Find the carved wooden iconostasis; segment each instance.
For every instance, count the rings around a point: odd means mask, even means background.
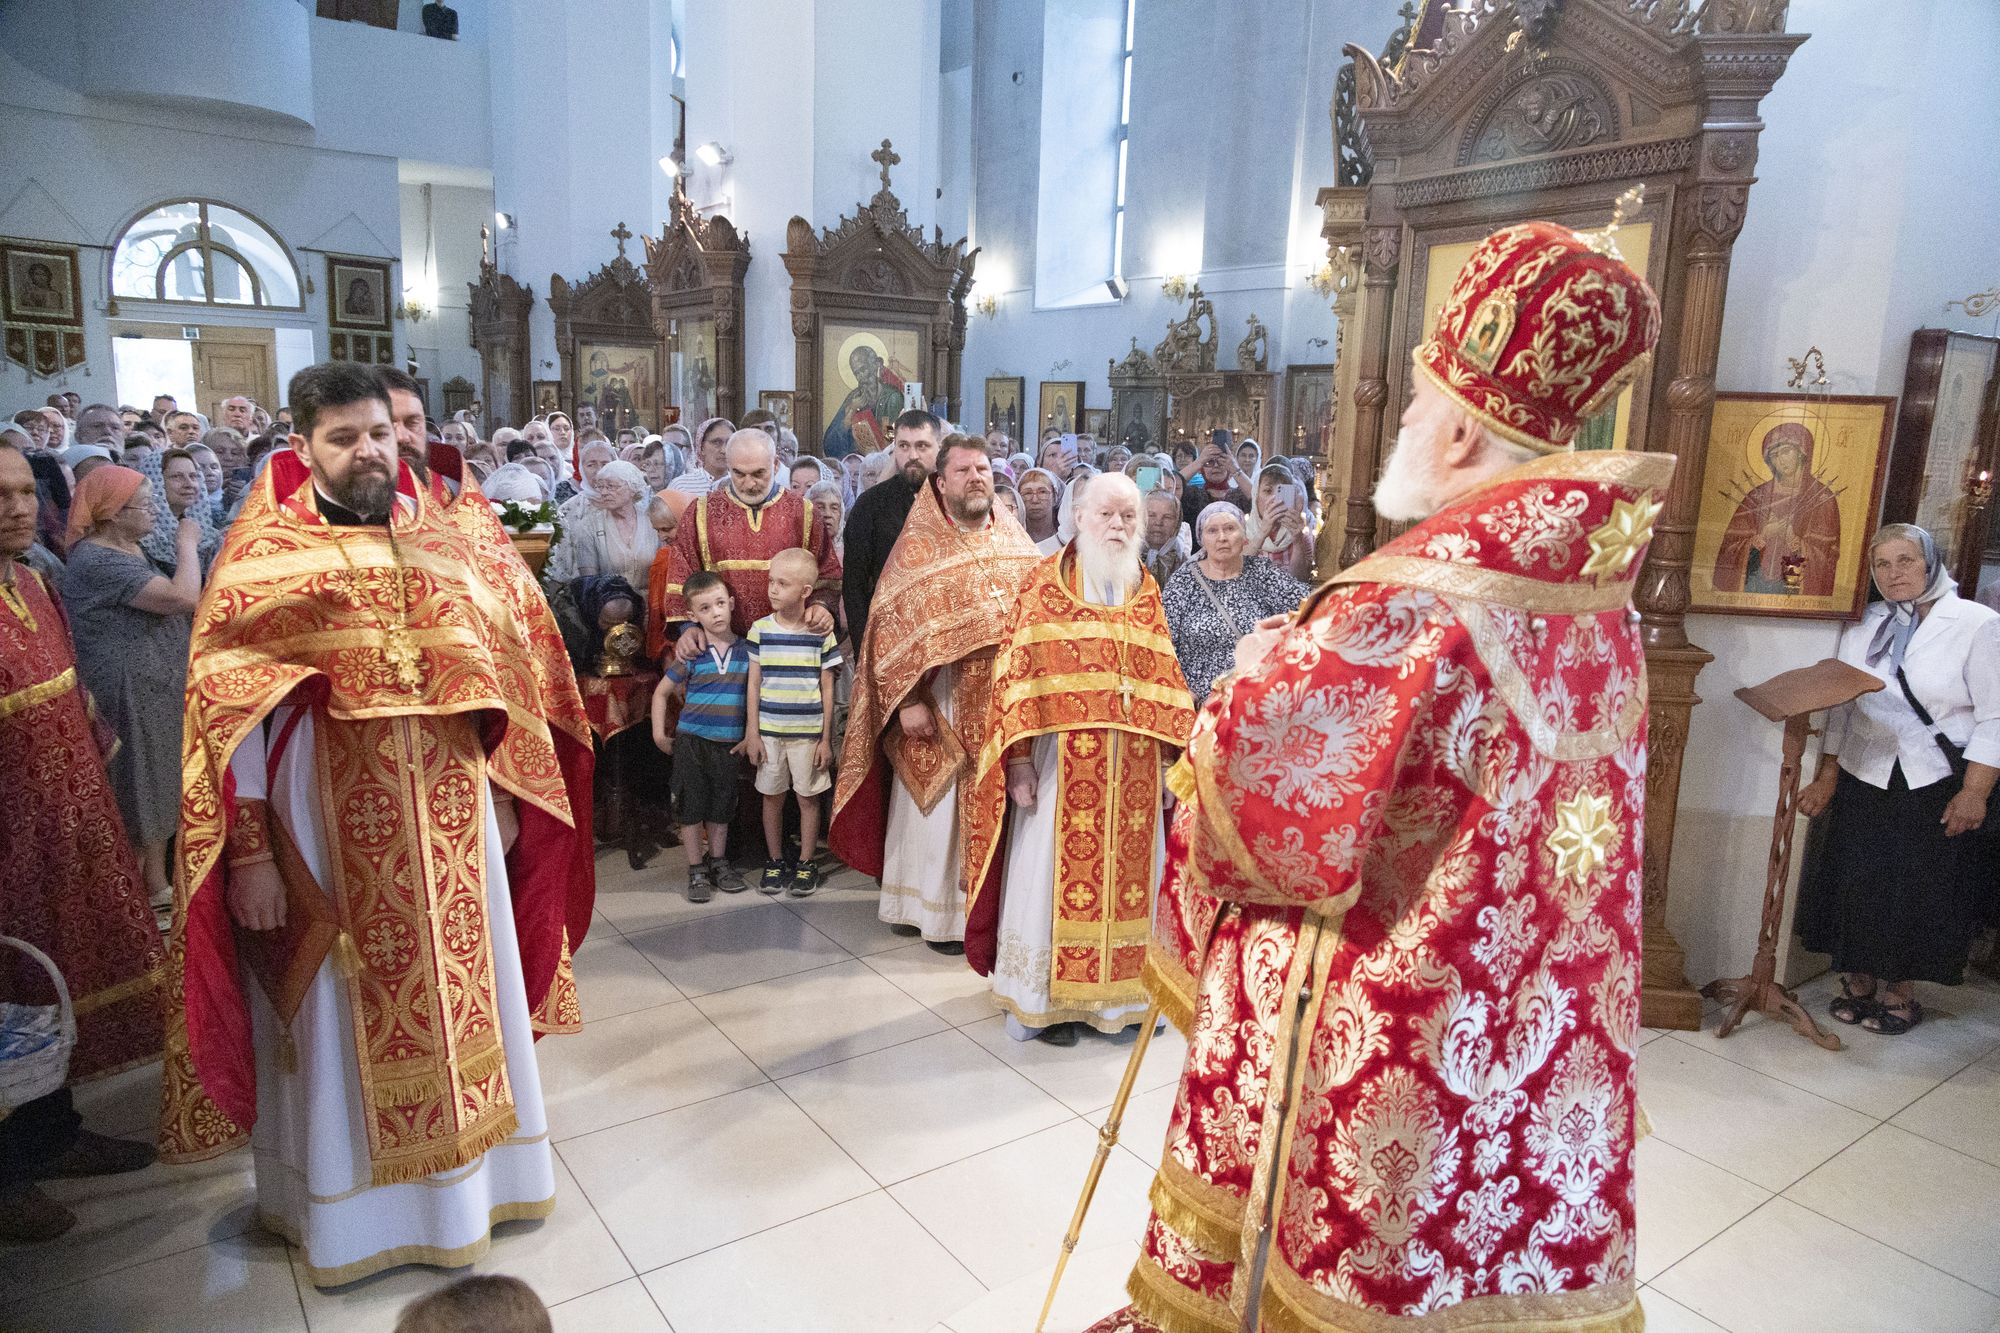
[[[792,324],[797,346],[794,421],[802,452],[841,454],[886,446],[909,389],[920,383],[924,402],[944,401],[947,419],[961,418],[961,367],[966,329],[966,300],[978,251],[967,252],[965,239],[945,244],[940,231],[927,242],[890,188],[890,169],[901,160],[887,139],[870,157],[879,164],[882,186],[867,204],[824,231],[796,215],[789,223],[783,260],[792,279]]]
[[[531,371],[528,317],[533,301],[532,290],[499,270],[491,254],[490,231],[482,226],[482,258],[479,281],[469,284],[469,341],[482,360],[480,397],[485,417],[479,424],[484,436],[499,426],[525,422],[530,416]]]
[[[1329,251],[1360,256],[1361,280],[1351,322],[1342,320],[1342,398],[1336,448],[1351,447],[1338,563],[1353,563],[1383,537],[1369,498],[1407,388],[1411,354],[1469,245],[1499,227],[1536,218],[1587,228],[1605,225],[1621,192],[1642,184],[1645,202],[1618,234],[1619,246],[1661,295],[1664,325],[1652,366],[1585,435],[1592,447],[1631,447],[1676,454],[1681,461],[1636,591],[1652,687],[1645,872],[1645,1024],[1690,1029],[1701,1021],[1700,997],[1685,981],[1683,952],[1666,927],[1667,886],[1682,763],[1697,674],[1712,657],[1686,638],[1690,555],[1715,387],[1714,374],[1732,245],[1744,222],[1762,126],[1757,110],[1805,35],[1785,33],[1786,0],[1427,0],[1381,56],[1349,45],[1353,75],[1342,72],[1335,103],[1338,184],[1320,195]]]
[[[677,177],[670,214],[659,237],[645,237],[646,269],[651,286],[653,324],[665,344],[667,400],[679,410],[679,420],[691,427],[714,415],[738,421],[747,403],[744,366],[744,279],[750,260],[749,240],[723,215],[704,218],[685,194],[683,179]]]
[[[573,416],[587,406],[594,410],[598,427],[611,436],[629,426],[652,432],[660,429],[666,357],[663,342],[654,325],[652,298],[646,275],[625,253],[633,234],[622,221],[609,233],[616,244],[615,258],[574,286],[559,275],[551,274],[549,303],[555,322],[562,400]]]

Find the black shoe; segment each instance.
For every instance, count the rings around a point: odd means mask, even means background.
[[[906,937],[917,937],[921,932],[917,926],[899,923],[892,923],[889,928],[893,934]]]
[[[792,874],[792,866],[786,861],[779,859],[770,859],[766,864],[761,874],[757,887],[760,892],[774,897],[784,892]]]
[[[788,895],[793,898],[800,899],[812,896],[820,885],[820,875],[818,869],[814,864],[809,862],[793,865],[787,890]]]
[[[938,953],[950,956],[963,956],[965,949],[962,942],[945,940],[947,941],[927,941],[928,947]]]
[[[1075,1023],[1057,1023],[1047,1027],[1040,1032],[1038,1039],[1048,1045],[1067,1048],[1078,1045],[1080,1038],[1080,1025]]]
[[[706,860],[692,868],[689,874],[687,890],[687,900],[692,904],[702,904],[711,901],[714,887],[713,877]]]
[[[83,1129],[72,1147],[32,1173],[35,1179],[86,1177],[127,1173],[145,1168],[156,1160],[158,1154],[152,1144],[135,1140],[116,1139]]]
[[[744,891],[748,885],[743,875],[722,856],[709,856],[705,860],[716,888],[723,893],[735,894]]]

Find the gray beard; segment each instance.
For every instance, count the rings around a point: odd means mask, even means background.
[[[355,480],[349,487],[337,489],[330,485],[322,484],[322,488],[330,499],[365,519],[379,521],[389,515],[396,493],[396,481],[393,476],[385,477],[378,474],[372,474]]]
[[[1123,605],[1137,588],[1142,570],[1139,545],[1130,543],[1121,551],[1106,545],[1098,545],[1079,534],[1075,544],[1085,601],[1103,605]]]

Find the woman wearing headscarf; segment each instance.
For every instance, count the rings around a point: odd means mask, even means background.
[[[37,524],[38,544],[54,556],[60,556],[67,548],[66,530],[72,502],[72,490],[59,459],[51,453],[27,453],[27,457],[36,482],[38,498],[38,515]]]
[[[1305,584],[1263,557],[1250,555],[1245,514],[1229,500],[1211,502],[1200,514],[1196,526],[1197,558],[1182,563],[1170,579],[1162,597],[1168,625],[1183,675],[1198,708],[1217,678],[1233,667],[1236,644],[1264,618],[1296,610],[1308,589]]]
[[[1058,514],[1057,537],[1061,545],[1066,545],[1074,539],[1076,532],[1076,516],[1079,499],[1087,481],[1098,474],[1097,469],[1086,463],[1078,462],[1071,469],[1068,480],[1062,490]]]
[[[1826,840],[1802,877],[1796,926],[1807,948],[1829,954],[1844,980],[1829,1010],[1837,1020],[1890,1036],[1905,1033],[1923,1019],[1912,982],[1958,985],[1979,920],[1979,895],[1992,871],[1989,840],[1979,835],[2000,764],[2000,613],[1959,597],[1929,532],[1912,524],[1888,524],[1877,531],[1868,551],[1871,574],[1882,599],[1841,636],[1838,659],[1886,681],[1886,687],[1834,710],[1828,718],[1817,777],[1799,793],[1798,809],[1808,815],[1827,814]]]
[[[165,456],[160,450],[129,450],[122,464],[146,478],[155,522],[140,544],[143,554],[155,564],[161,573],[171,579],[178,569],[177,528],[183,517],[194,520],[200,533],[197,543],[198,581],[219,548],[223,529],[207,519],[204,506],[197,502],[190,505],[184,514],[175,511],[164,475]],[[187,457],[183,451],[175,450],[176,456]]]
[[[1307,517],[1304,493],[1288,467],[1280,462],[1267,463],[1257,474],[1251,513],[1246,524],[1250,556],[1263,556],[1301,580],[1310,576],[1314,552],[1312,532]]]
[[[727,476],[726,455],[727,441],[736,428],[730,420],[714,416],[701,422],[694,435],[695,442],[694,455],[687,470],[675,477],[670,486],[672,490],[697,497],[705,495]]]
[[[1043,555],[1053,554],[1065,543],[1058,530],[1058,510],[1063,494],[1062,482],[1053,473],[1041,467],[1030,467],[1022,473],[1017,483],[1023,510],[1022,522],[1024,529]]]
[[[181,792],[181,747],[192,614],[201,592],[200,525],[187,517],[169,530],[176,572],[168,579],[141,550],[158,519],[153,482],[139,471],[114,464],[96,468],[79,485],[70,510],[68,562],[60,585],[76,649],[79,677],[122,744],[107,766],[128,834],[139,854],[150,899],[156,908],[172,903],[164,850],[178,827]]]
[[[597,470],[587,505],[571,520],[566,519],[563,537],[550,554],[548,578],[569,579],[591,574],[618,575],[635,584],[645,582],[658,547],[658,536],[646,514],[651,496],[640,471],[628,462],[610,461]]]
[[[485,480],[481,488],[489,501],[497,504],[511,502],[538,507],[549,499],[548,487],[541,477],[520,462],[513,462],[494,469]]]
[[[606,634],[620,623],[635,623],[643,631],[644,599],[627,579],[618,575],[586,575],[557,584],[549,599],[574,670],[580,676],[596,675]]]
[[[594,440],[582,445],[577,451],[580,485],[576,493],[558,504],[563,523],[567,526],[581,518],[585,511],[596,502],[595,482],[603,467],[616,460],[616,452],[609,442]]]

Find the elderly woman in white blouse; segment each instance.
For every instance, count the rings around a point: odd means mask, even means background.
[[[660,542],[646,512],[652,495],[637,467],[624,461],[611,461],[597,470],[587,505],[572,519],[566,516],[564,536],[551,553],[547,577],[561,581],[592,574],[622,576],[635,587],[646,587],[649,569]]]
[[[1887,1035],[1905,1034],[1923,1018],[1912,983],[1958,984],[1978,925],[1980,891],[1992,871],[1988,841],[1977,834],[1987,820],[1988,800],[2000,771],[2000,613],[1959,597],[1928,531],[1893,523],[1878,530],[1869,548],[1870,570],[1883,599],[1840,639],[1839,659],[1885,680],[1886,688],[1837,709],[1829,718],[1817,777],[1799,796],[1801,813],[1828,816],[1825,844],[1801,881],[1798,930],[1807,948],[1830,954],[1844,981],[1829,1010],[1839,1021]]]

